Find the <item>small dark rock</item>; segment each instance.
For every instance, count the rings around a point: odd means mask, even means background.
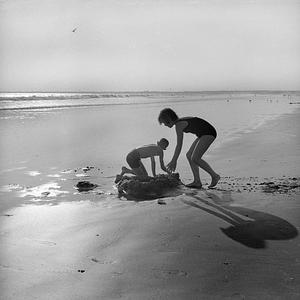
[[[161,205],[166,205],[166,202],[164,200],[160,199],[156,202]]]
[[[97,185],[89,182],[90,181],[81,181],[77,183],[76,188],[77,188],[79,192],[92,190],[97,187]]]
[[[79,269],[78,268],[78,272],[83,273],[85,272],[85,270]]]

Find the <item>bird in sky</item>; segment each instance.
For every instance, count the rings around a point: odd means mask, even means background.
[[[74,32],[78,29],[76,28],[75,28],[71,31]]]

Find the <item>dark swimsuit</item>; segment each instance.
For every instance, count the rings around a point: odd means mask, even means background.
[[[128,155],[127,154],[126,160],[128,164],[132,169],[137,168],[141,167],[140,166],[141,160],[138,150],[137,152],[137,149],[132,150]]]
[[[186,117],[178,119],[175,123],[176,123],[180,121],[185,121],[189,124],[183,130],[183,132],[188,133],[192,133],[196,135],[196,136],[200,138],[202,136],[206,135],[210,135],[216,137],[217,137],[217,133],[215,129],[211,124],[204,120],[200,118],[196,117]]]

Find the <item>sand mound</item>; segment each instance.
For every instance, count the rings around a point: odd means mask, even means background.
[[[145,200],[154,199],[164,197],[165,193],[175,188],[181,184],[178,173],[167,175],[162,174],[155,177],[143,177],[143,178],[135,176],[130,177],[125,175],[117,185],[118,191],[120,196],[124,196],[128,199]]]

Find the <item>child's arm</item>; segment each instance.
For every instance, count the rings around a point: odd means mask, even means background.
[[[151,165],[153,177],[157,176],[156,175],[155,168],[155,160],[154,156],[151,156]]]
[[[168,170],[171,171],[175,171],[176,169],[177,161],[181,151],[183,143],[183,129],[187,126],[186,123],[187,122],[178,122],[176,125],[177,143],[172,160],[171,161],[167,166]]]
[[[161,154],[159,156],[160,162],[160,166],[162,170],[169,174],[172,172],[168,171],[164,164],[163,157],[163,152],[161,152]]]

